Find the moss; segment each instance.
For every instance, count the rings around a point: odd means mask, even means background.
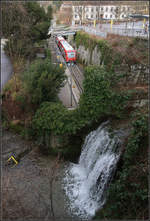
[[[82,31],[78,31],[76,35],[75,40],[77,48],[79,48],[80,45],[84,46],[86,50],[89,49],[90,53],[90,64],[92,60],[92,53],[95,47],[97,46],[98,50],[100,51],[102,56],[101,57],[101,64],[103,64],[103,63],[107,65],[108,64],[112,61],[112,49],[108,42],[105,40],[100,39],[102,40],[97,39]]]

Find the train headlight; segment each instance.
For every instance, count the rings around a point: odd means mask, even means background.
[[[61,63],[59,65],[61,69],[63,66],[63,64]]]

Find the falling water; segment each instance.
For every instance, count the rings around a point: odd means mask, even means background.
[[[66,168],[64,182],[64,186],[65,192],[69,200],[68,204],[67,206],[71,214],[76,216],[82,219],[87,220],[94,216],[96,211],[101,208],[104,204],[106,200],[107,187],[114,173],[120,154],[120,140],[115,132],[112,138],[108,129],[108,122],[104,122],[97,130],[93,131],[86,137],[79,160],[78,164],[70,163],[69,167]]]

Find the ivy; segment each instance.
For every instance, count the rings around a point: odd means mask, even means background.
[[[80,45],[83,45],[87,51],[88,48],[90,51],[91,56],[96,45],[101,54],[101,65],[107,65],[109,70],[113,65],[121,64],[123,59],[122,54],[118,52],[119,53],[114,52],[111,45],[109,44],[107,40],[94,38],[94,37],[82,31],[78,31],[75,38],[75,42],[78,49]]]

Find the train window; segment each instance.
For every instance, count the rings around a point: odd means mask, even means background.
[[[75,52],[68,52],[68,58],[74,58],[75,56]]]

